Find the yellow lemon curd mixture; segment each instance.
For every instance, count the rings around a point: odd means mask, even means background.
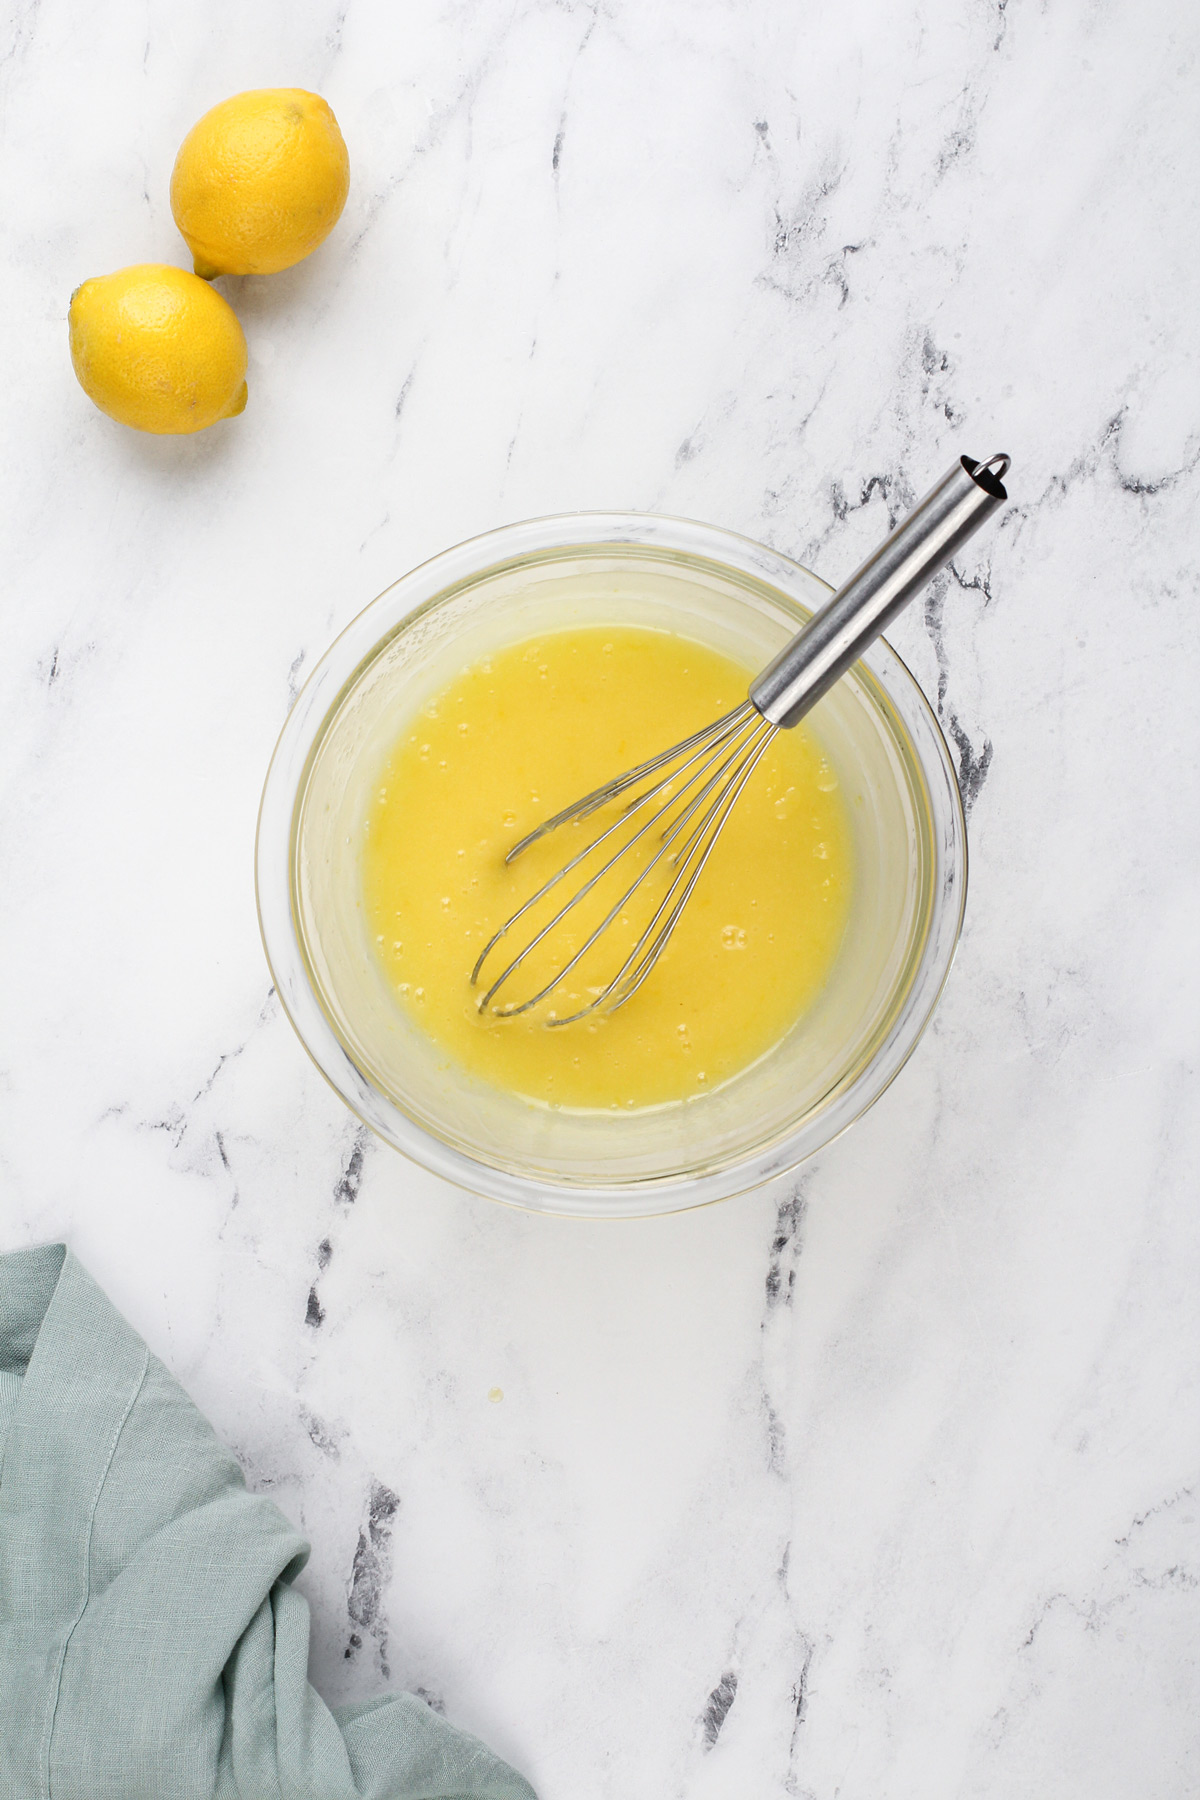
[[[478,990],[470,986],[471,971],[488,938],[551,874],[619,816],[630,796],[547,836],[506,867],[504,855],[526,832],[591,789],[726,713],[744,700],[752,671],[689,639],[649,628],[587,628],[550,633],[470,666],[400,733],[380,773],[366,825],[362,872],[370,935],[388,983],[432,1038],[468,1071],[535,1101],[575,1108],[634,1108],[682,1100],[711,1090],[767,1053],[805,1013],[829,976],[846,923],[852,877],[850,828],[834,770],[805,726],[777,734],[750,777],[661,957],[637,993],[620,1009],[554,1027],[547,1019],[576,1011],[618,970],[673,875],[667,855],[599,945],[545,1004],[508,1020],[478,1012],[479,994],[603,858],[585,863],[491,952]],[[580,946],[638,873],[640,845],[563,922],[495,998],[496,1007],[526,999]]]

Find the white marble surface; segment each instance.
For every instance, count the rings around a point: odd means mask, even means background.
[[[1182,0],[596,0],[270,0],[42,2],[11,8],[3,65],[5,643],[2,682],[0,1248],[64,1235],[311,1541],[315,1676],[331,1697],[418,1686],[528,1771],[544,1800],[1012,1800],[1180,1800],[1199,1791],[1197,1018],[1197,272],[1196,11]],[[611,1226],[518,1215],[441,1186],[362,1136],[310,1066],[270,996],[252,902],[251,850],[260,779],[291,694],[336,629],[395,575],[463,536],[524,516],[584,506],[671,510],[755,534],[837,576],[956,451],[1013,453],[1010,516],[893,635],[938,702],[972,801],[973,880],[964,945],[935,1029],[874,1112],[795,1181],[697,1215]],[[64,310],[77,281],[138,259],[186,261],[166,204],[174,148],[196,115],[232,90],[279,81],[320,88],[342,120],[355,171],[346,220],[318,255],[285,276],[228,284],[252,347],[248,412],[192,441],[141,438],[93,412],[69,370]]]

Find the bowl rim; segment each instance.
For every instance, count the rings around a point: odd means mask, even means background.
[[[934,835],[936,857],[929,929],[910,988],[882,1043],[849,1083],[784,1137],[721,1168],[612,1183],[574,1183],[506,1170],[443,1141],[367,1080],[344,1047],[311,984],[292,906],[291,860],[297,804],[313,751],[344,694],[379,648],[461,583],[536,552],[627,546],[699,556],[769,584],[793,604],[804,604],[787,584],[802,581],[832,594],[831,586],[798,561],[743,534],[680,516],[611,510],[560,513],[514,522],[468,538],[412,567],[353,615],[316,662],[287,712],[268,765],[258,811],[255,845],[255,890],[260,936],[279,1003],[311,1061],[359,1122],[412,1161],[459,1188],[525,1210],[569,1216],[627,1218],[689,1209],[736,1196],[794,1169],[841,1136],[887,1090],[915,1050],[943,993],[961,936],[968,883],[968,848],[965,815],[953,759],[933,707],[907,665],[883,637],[860,659],[894,706],[911,738],[936,824],[940,818],[931,778],[939,773],[947,808]],[[385,621],[366,639],[367,624],[387,602]]]

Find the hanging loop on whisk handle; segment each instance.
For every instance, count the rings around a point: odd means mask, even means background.
[[[1008,498],[1002,483],[1011,462],[1007,455],[999,453],[979,463],[963,455],[876,550],[813,617],[752,684],[749,697],[760,713],[772,723],[787,729],[796,725],[927,583]]]

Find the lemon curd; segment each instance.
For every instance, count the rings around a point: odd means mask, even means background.
[[[752,671],[690,639],[653,629],[586,627],[550,633],[468,667],[400,732],[381,768],[364,825],[362,896],[375,955],[398,999],[442,1050],[472,1074],[539,1103],[572,1108],[634,1108],[678,1102],[711,1090],[763,1056],[800,1020],[829,977],[846,925],[852,879],[850,828],[835,770],[806,726],[776,735],[745,787],[659,962],[624,1007],[556,1027],[547,1021],[582,1006],[618,968],[650,914],[630,908],[548,1004],[508,1020],[480,1013],[469,975],[488,938],[550,875],[618,816],[617,806],[553,833],[506,866],[504,855],[523,834],[578,796],[725,713],[744,699]],[[622,896],[639,865],[627,858],[529,959],[495,1004],[528,998]],[[503,940],[486,965],[492,979],[592,869],[589,863],[532,917],[525,935]]]

